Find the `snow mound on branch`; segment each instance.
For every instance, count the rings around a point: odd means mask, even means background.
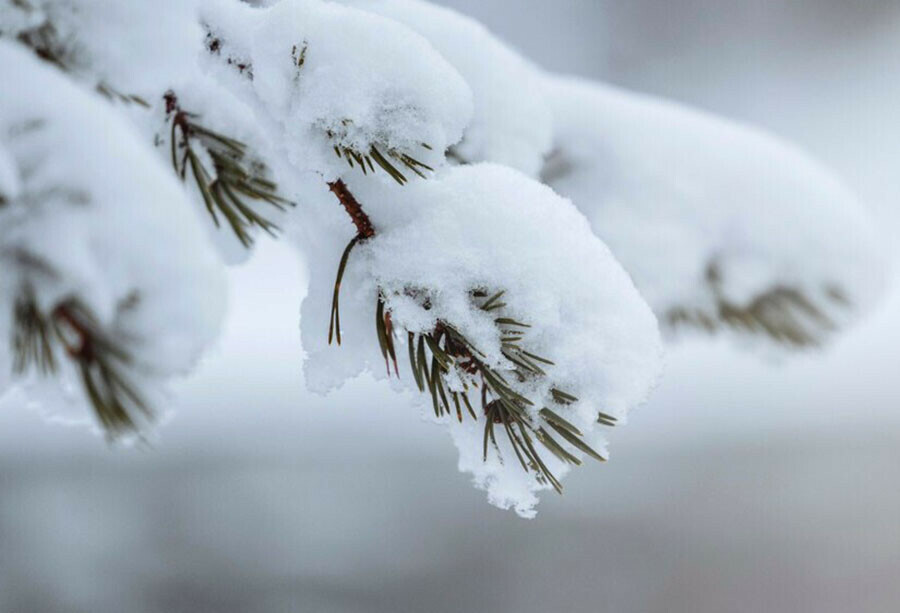
[[[886,272],[879,238],[862,207],[839,181],[799,149],[760,131],[673,104],[572,78],[546,77],[546,89],[555,117],[556,149],[544,171],[544,181],[573,200],[631,275],[667,330],[688,326],[714,330],[724,326],[743,333],[761,334],[787,346],[816,345],[854,312],[869,306],[880,293]]]
[[[13,2],[0,10],[0,35],[12,38],[22,35],[42,47],[51,51],[67,69],[89,82],[90,87],[99,85],[121,95],[139,95],[151,100],[168,89],[188,81],[195,76],[196,58],[203,49],[203,33],[197,17],[195,0],[129,0],[125,2],[112,2],[108,0],[25,0],[19,3]]]
[[[213,11],[210,15],[211,29],[222,38],[223,46],[247,61],[253,74],[252,87],[258,106],[272,128],[272,135],[294,171],[316,171],[331,180],[349,172],[361,174],[361,169],[349,170],[346,155],[336,156],[335,147],[369,156],[374,145],[383,157],[405,154],[432,167],[442,162],[445,149],[459,140],[472,114],[471,92],[462,78],[421,36],[394,21],[356,9],[315,0],[286,0],[268,9],[244,9],[248,18],[238,21],[225,14],[218,22]],[[367,168],[386,180],[390,180],[375,163]],[[407,175],[411,172],[396,158],[392,163]]]
[[[532,176],[536,176],[552,143],[552,116],[548,105],[544,99],[539,77],[531,64],[494,36],[482,24],[453,10],[419,0],[341,0],[347,3],[401,22],[426,37],[438,52],[457,69],[472,89],[474,96],[474,115],[466,130],[463,141],[454,147],[454,152],[468,162],[490,161],[513,167]]]
[[[16,182],[2,179],[4,191],[17,182],[13,197],[0,208],[0,308],[6,317],[24,283],[32,287],[42,311],[49,312],[60,302],[74,297],[89,308],[103,329],[128,352],[134,365],[156,383],[189,370],[218,333],[223,314],[225,293],[223,271],[195,213],[173,173],[162,165],[127,122],[101,98],[75,86],[59,72],[18,47],[0,41],[0,80],[17,85],[4,91],[0,105],[0,176],[8,176],[11,164]],[[9,343],[0,344],[0,362],[8,361]]]
[[[0,32],[15,38],[65,70],[69,76],[86,88],[104,93],[109,100],[118,104],[141,131],[146,143],[156,143],[159,154],[170,165],[171,113],[167,113],[164,94],[176,92],[180,106],[205,127],[256,147],[260,144],[251,110],[207,73],[209,50],[205,48],[206,32],[202,27],[198,8],[199,0],[131,0],[127,2],[110,2],[106,0],[30,0],[0,13]],[[250,253],[227,225],[207,223],[204,228],[228,263],[242,262]],[[207,210],[199,189],[191,185],[189,192],[198,210]],[[240,7],[231,2],[225,4],[216,0],[204,0],[204,5],[211,2],[229,14]],[[207,153],[197,146],[198,154],[213,178],[215,171]],[[250,201],[247,206],[270,219],[273,212]],[[192,184],[191,173],[187,172],[187,182]]]
[[[529,351],[554,361],[546,367],[547,377],[523,385],[523,392],[534,404],[534,411],[549,405],[580,429],[598,451],[606,447],[597,419],[598,411],[623,420],[630,409],[644,400],[661,370],[661,346],[655,318],[630,279],[574,206],[547,187],[512,169],[490,163],[449,168],[429,181],[418,181],[402,188],[357,183],[351,186],[377,227],[376,236],[361,245],[351,257],[358,258],[368,280],[381,290],[396,327],[416,332],[433,330],[437,321],[448,323],[465,335],[482,353],[484,362],[502,371],[511,366],[501,354],[500,335],[494,319],[500,315],[531,325],[523,341]],[[486,489],[491,503],[532,517],[538,490],[549,488],[521,469],[511,448],[499,439],[503,461],[491,452],[486,463],[482,456],[484,414],[476,423],[467,417],[460,423],[445,417],[460,453],[460,469],[472,473],[477,486]],[[472,289],[483,288],[489,293],[504,290],[503,300],[508,306],[500,312],[487,312],[473,306]],[[360,327],[373,337],[374,289],[370,284],[365,290],[369,305],[355,316],[365,321]],[[580,400],[568,406],[550,405],[552,386],[571,393]],[[547,463],[558,477],[566,472],[566,466],[545,452]],[[414,386],[409,370],[401,373],[405,386]],[[404,347],[397,354],[407,356]]]

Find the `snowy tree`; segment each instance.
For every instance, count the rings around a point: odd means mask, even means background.
[[[77,384],[78,393],[111,438],[139,436],[159,415],[167,381],[190,370],[217,336],[224,308],[223,266],[244,260],[261,231],[295,244],[310,269],[309,291],[300,313],[307,387],[325,393],[366,370],[423,395],[425,411],[448,429],[461,457],[459,464],[496,505],[533,517],[537,491],[555,488],[571,466],[607,458],[605,434],[646,398],[661,370],[661,328],[668,338],[678,329],[726,330],[737,338],[763,338],[790,349],[818,345],[877,298],[883,274],[877,236],[851,193],[805,154],[758,131],[604,86],[545,73],[463,15],[417,0],[286,0],[251,4],[239,0],[0,0],[0,333],[10,340],[0,351],[0,393],[39,375]]]

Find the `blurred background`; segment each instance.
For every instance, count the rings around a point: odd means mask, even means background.
[[[422,421],[411,401],[364,377],[324,400],[303,391],[297,314],[304,287],[302,265],[286,247],[264,242],[250,264],[232,271],[232,308],[222,345],[176,393],[177,412],[156,439],[135,450],[112,449],[88,430],[47,424],[17,396],[0,406],[0,611],[5,612],[445,612],[466,611],[664,613],[745,612],[894,612],[900,609],[900,372],[900,296],[894,291],[877,312],[823,352],[778,359],[745,352],[731,341],[696,339],[672,349],[665,378],[650,401],[611,437],[612,461],[577,470],[567,478],[564,498],[546,493],[533,522],[491,507],[456,469],[456,451],[444,430]],[[518,0],[446,0],[480,21],[546,69],[593,77],[761,125],[804,146],[837,171],[861,195],[894,243],[900,227],[900,4],[890,0],[789,0],[777,2],[730,0]]]

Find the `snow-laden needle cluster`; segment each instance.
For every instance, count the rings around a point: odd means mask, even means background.
[[[218,333],[223,307],[222,264],[243,260],[259,231],[285,235],[304,255],[311,278],[301,318],[307,387],[324,393],[366,370],[420,395],[425,412],[447,427],[460,453],[460,465],[497,505],[532,517],[540,489],[557,489],[570,466],[607,458],[605,434],[643,400],[659,375],[662,349],[656,316],[666,329],[687,326],[766,336],[787,345],[813,345],[876,297],[881,264],[873,231],[846,189],[798,151],[749,129],[591,84],[545,75],[474,21],[421,0],[285,0],[253,6],[240,0],[0,0],[0,321],[0,391],[29,376],[72,378],[100,424],[112,435],[140,433],[158,412],[167,379],[188,371]]]

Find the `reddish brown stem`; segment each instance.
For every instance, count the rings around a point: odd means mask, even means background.
[[[357,234],[361,241],[372,237],[376,234],[374,228],[369,218],[363,210],[361,205],[350,191],[342,180],[339,179],[336,181],[328,183],[330,189],[345,209],[357,229]]]
[[[55,319],[64,323],[73,331],[78,338],[77,345],[70,345],[67,341],[65,344],[66,350],[72,358],[85,361],[91,361],[93,354],[93,349],[91,341],[92,337],[91,332],[70,309],[67,304],[61,304],[54,309],[53,316]]]

